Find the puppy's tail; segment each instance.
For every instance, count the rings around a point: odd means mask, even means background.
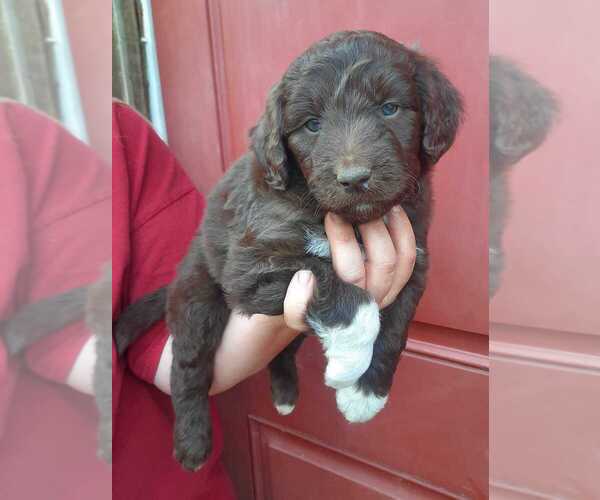
[[[167,298],[167,288],[166,286],[144,296],[137,301],[131,304],[122,312],[113,328],[113,333],[119,357],[124,353],[128,346],[136,340],[139,336],[164,317]]]
[[[86,298],[88,290],[88,286],[82,286],[25,306],[14,315],[8,319],[0,322],[0,335],[4,340],[8,353],[12,355],[17,354],[47,335],[60,330],[68,325],[84,318]]]

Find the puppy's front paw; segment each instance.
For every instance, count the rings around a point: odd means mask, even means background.
[[[211,451],[211,444],[210,440],[205,442],[197,442],[190,446],[189,444],[180,442],[175,444],[173,453],[174,457],[182,466],[186,470],[193,472],[200,470],[204,464],[206,462]]]
[[[368,368],[371,362],[374,342],[379,332],[380,326],[379,310],[376,302],[370,301],[359,306],[350,322],[345,324],[326,325],[314,320],[309,320],[310,325],[320,338],[324,346],[327,360],[327,366],[325,374],[325,384],[331,388],[339,389],[353,385]]]
[[[336,395],[337,406],[348,422],[354,423],[361,422],[365,422],[371,419],[382,410],[388,400],[388,396],[380,397],[374,394],[366,394],[356,386],[352,386],[337,390]]]
[[[341,354],[335,353],[327,355],[328,360],[325,375],[325,385],[335,389],[340,389],[352,386],[369,367],[372,358],[373,346],[369,345],[361,348],[357,348],[353,351],[345,352]]]

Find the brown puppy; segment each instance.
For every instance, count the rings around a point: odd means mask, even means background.
[[[214,356],[231,309],[236,308],[246,314],[282,314],[284,294],[295,271],[308,268],[316,275],[317,287],[306,315],[306,322],[322,342],[327,359],[326,384],[336,389],[337,406],[350,422],[367,421],[383,408],[406,337],[407,328],[424,289],[427,264],[426,240],[430,214],[430,174],[431,168],[452,144],[463,112],[459,93],[427,58],[376,32],[339,32],[315,44],[291,64],[281,81],[272,88],[263,117],[251,132],[251,150],[235,163],[210,196],[205,219],[167,293],[162,289],[131,306],[119,320],[116,335],[120,353],[139,332],[161,317],[161,309],[166,302],[167,324],[174,338],[171,389],[176,418],[174,434],[175,457],[189,470],[197,469],[206,459],[211,449],[211,426],[207,394],[212,382]],[[396,204],[402,205],[411,221],[418,248],[413,275],[395,301],[381,312],[368,292],[340,280],[333,271],[323,224],[325,212],[334,212],[355,225],[380,218]],[[281,413],[290,413],[298,396],[295,354],[302,341],[302,335],[270,363],[273,402]]]
[[[544,142],[558,116],[560,106],[552,93],[511,61],[499,56],[491,56],[489,69],[490,77],[489,97],[490,109],[490,171],[489,175],[490,189],[489,232],[489,296],[494,296],[500,285],[502,272],[504,268],[504,253],[502,245],[502,238],[509,215],[510,198],[509,175],[515,165]]]

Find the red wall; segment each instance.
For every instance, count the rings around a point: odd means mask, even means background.
[[[600,4],[592,0],[578,0],[571,2],[550,2],[538,0],[505,0],[491,3],[491,52],[510,57],[556,96],[561,108],[558,121],[542,146],[515,166],[510,176],[511,212],[504,239],[506,263],[502,286],[491,304],[490,385],[491,416],[490,439],[490,471],[494,498],[573,498],[600,498],[600,465],[598,424],[600,420],[600,232],[597,225],[600,208],[600,170],[598,166],[598,111],[600,107],[600,63],[598,21]]]

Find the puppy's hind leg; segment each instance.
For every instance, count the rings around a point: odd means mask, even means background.
[[[170,289],[167,307],[167,323],[173,338],[173,361],[171,373],[171,386],[172,400],[175,412],[174,445],[174,455],[184,468],[191,471],[198,470],[207,459],[212,449],[212,429],[208,394],[213,378],[215,352],[220,342],[229,314],[221,289],[210,276],[204,265],[196,262],[192,264],[185,263],[180,270],[180,274]]]
[[[280,353],[273,359],[269,365],[271,384],[272,400],[277,411],[282,415],[288,415],[294,410],[299,393],[298,384],[298,378],[295,360],[295,356],[305,337],[305,334],[300,334]]]

